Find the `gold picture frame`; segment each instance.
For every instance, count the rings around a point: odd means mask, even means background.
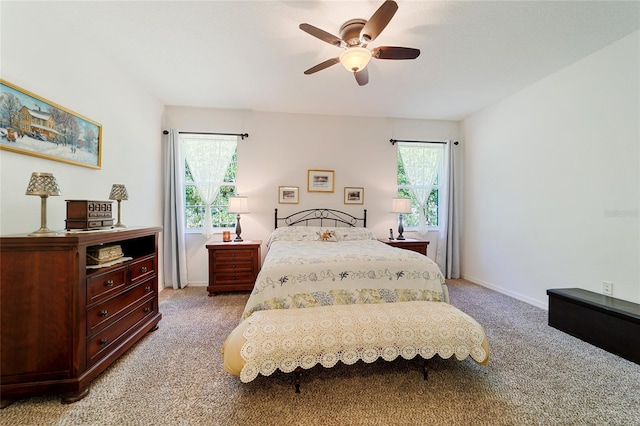
[[[278,204],[299,204],[299,187],[295,186],[279,186],[278,191]]]
[[[364,204],[364,187],[344,187],[344,204]]]
[[[334,170],[317,170],[310,169],[308,172],[308,183],[307,192],[327,192],[334,193]]]
[[[4,80],[0,78],[0,149],[95,169],[101,169],[102,137],[102,126],[96,122]]]

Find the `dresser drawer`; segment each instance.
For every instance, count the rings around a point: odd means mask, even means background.
[[[153,292],[153,282],[150,281],[142,283],[120,295],[114,298],[97,305],[87,311],[87,334],[90,335],[110,325],[124,315],[139,301]]]
[[[214,254],[214,262],[228,262],[236,260],[253,260],[255,255],[255,250],[249,249],[237,249],[233,250],[216,250]]]
[[[119,293],[126,286],[126,267],[122,267],[103,273],[90,276],[87,280],[87,304],[89,305],[100,301]]]
[[[92,337],[87,339],[87,362],[88,366],[93,365],[103,357],[110,354],[116,347],[116,346],[127,338],[131,331],[137,330],[145,319],[155,314],[157,307],[155,298],[150,299],[134,306],[120,318],[116,320],[108,327],[99,332]]]
[[[129,266],[131,282],[134,283],[148,278],[152,276],[156,273],[156,256],[151,256],[142,259],[138,261],[131,263]]]

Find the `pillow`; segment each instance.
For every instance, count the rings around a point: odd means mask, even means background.
[[[336,234],[339,241],[345,241],[368,240],[377,240],[376,235],[370,230],[366,228],[360,227],[351,227],[349,228],[336,228]]]
[[[275,241],[318,241],[321,233],[327,231],[333,232],[335,239],[330,241],[344,241],[367,240],[376,240],[375,234],[367,228],[359,227],[330,227],[308,226],[290,226],[277,228],[271,233],[266,246],[270,247],[271,243]]]
[[[331,242],[337,242],[338,240],[335,231],[328,229],[325,230],[317,232],[318,237],[318,241]]]

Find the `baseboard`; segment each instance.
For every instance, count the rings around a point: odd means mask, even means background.
[[[548,310],[548,300],[540,301],[510,290],[503,287],[494,285],[472,276],[465,274],[461,274],[462,278],[497,292],[511,297],[542,309]]]

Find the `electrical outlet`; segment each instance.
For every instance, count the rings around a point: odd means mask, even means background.
[[[603,290],[602,288],[603,294],[611,296],[613,293],[613,283],[604,281],[603,284]]]

